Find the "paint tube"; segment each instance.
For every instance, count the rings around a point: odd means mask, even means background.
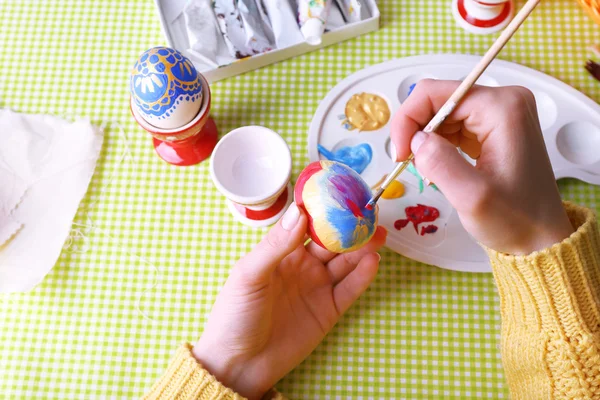
[[[347,23],[351,23],[361,21],[362,17],[362,8],[367,8],[361,6],[359,0],[336,0],[339,7],[341,11],[343,16]],[[364,10],[365,12],[368,10]]]
[[[250,50],[254,54],[259,54],[273,49],[273,44],[267,37],[264,24],[258,7],[255,0],[237,0],[237,5],[243,24],[246,35],[246,48]]]
[[[333,31],[342,27],[346,24],[338,4],[337,2],[332,2],[329,12],[326,24],[325,25],[325,32]]]
[[[275,38],[272,27],[263,2],[262,0],[255,0],[259,15],[261,20],[263,24],[263,28],[265,35],[271,44],[275,47]]]
[[[264,7],[271,23],[277,49],[281,49],[303,42],[304,40],[297,22],[294,9],[293,9],[288,0],[263,0]]]
[[[213,6],[214,12],[217,18],[218,25],[222,34],[230,54],[237,59],[245,58],[254,54],[258,54],[272,49],[273,47],[267,38],[264,33],[263,26],[254,0],[213,0]]]
[[[244,29],[243,21],[238,9],[235,4],[234,0],[214,0],[212,5],[216,16],[219,28],[229,51],[230,55],[238,59],[244,58],[251,55],[246,46],[246,33]]]
[[[332,0],[298,0],[298,12],[301,31],[307,43],[314,45],[319,45],[322,40],[321,38],[324,30]]]
[[[190,44],[188,52],[193,58],[197,58],[214,68],[218,66],[217,59],[217,55],[220,39],[220,34],[216,19],[212,7],[211,0],[189,0],[185,6],[183,11],[188,39]]]

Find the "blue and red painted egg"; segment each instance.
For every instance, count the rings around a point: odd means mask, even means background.
[[[335,253],[342,253],[356,250],[367,244],[374,234],[377,226],[377,208],[369,210],[365,207],[369,200],[372,193],[370,188],[362,178],[353,170],[347,166],[340,163],[329,161],[317,161],[308,165],[301,173],[297,180],[294,193],[296,204],[305,211],[309,220],[309,234],[312,240],[323,248]]]
[[[179,51],[166,47],[155,47],[144,52],[135,63],[130,79],[130,94],[142,117],[149,123],[160,129],[174,129],[182,127],[194,119],[202,106],[202,79],[190,60],[184,56]]]

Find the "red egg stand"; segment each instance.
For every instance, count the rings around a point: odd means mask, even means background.
[[[130,101],[130,110],[138,125],[153,136],[153,145],[158,156],[169,164],[180,166],[188,166],[200,163],[210,156],[218,140],[218,131],[214,120],[209,116],[211,101],[211,94],[209,84],[201,74],[202,84],[202,106],[194,119],[182,127],[174,129],[160,129],[147,122],[140,114],[132,99]]]

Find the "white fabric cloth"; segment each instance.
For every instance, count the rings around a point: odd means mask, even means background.
[[[99,156],[103,139],[102,132],[87,120],[69,122],[53,116],[20,114],[6,109],[0,109],[0,293],[28,291],[37,285],[52,268],[58,259],[80,202],[86,192]]]

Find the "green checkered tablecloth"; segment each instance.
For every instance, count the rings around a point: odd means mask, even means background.
[[[209,178],[207,163],[187,168],[170,167],[155,156],[149,137],[138,128],[129,113],[127,83],[130,68],[141,51],[164,42],[153,1],[85,0],[0,0],[0,106],[24,112],[89,117],[98,125],[111,120],[93,181],[76,217],[82,231],[40,286],[28,293],[0,296],[0,398],[137,398],[154,382],[181,343],[198,338],[211,306],[234,261],[250,249],[266,231],[250,229],[235,222]],[[291,398],[504,398],[508,396],[499,353],[500,308],[492,276],[451,272],[421,264],[385,250],[378,279],[310,357],[277,386]],[[450,14],[450,0],[382,0],[380,31],[212,85],[213,115],[222,134],[241,125],[260,124],[278,131],[290,144],[294,158],[293,169],[295,176],[308,161],[306,150],[308,124],[319,101],[342,78],[365,67],[402,56],[446,52],[482,54],[493,40],[493,36],[474,36],[458,28]],[[500,56],[557,77],[599,101],[600,87],[581,67],[589,55],[586,46],[600,39],[599,30],[573,0],[544,1]],[[559,183],[563,197],[600,211],[600,188],[567,179]],[[117,125],[121,126],[128,139],[131,156],[123,157],[126,147]]]

